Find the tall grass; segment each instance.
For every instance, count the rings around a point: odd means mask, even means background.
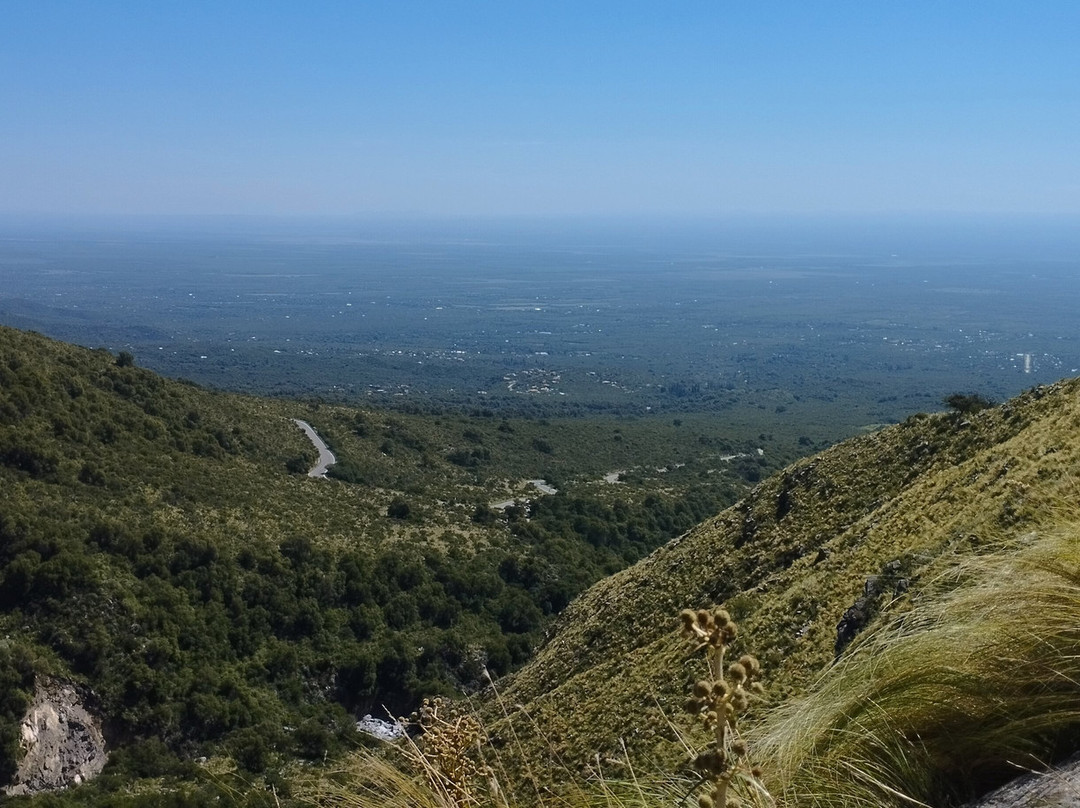
[[[623,748],[623,760],[597,760],[583,771],[572,772],[553,747],[545,765],[527,758],[510,726],[508,739],[512,752],[486,733],[475,712],[463,704],[452,705],[438,699],[440,715],[414,715],[424,732],[418,738],[410,735],[378,749],[362,748],[342,759],[337,767],[312,771],[299,783],[298,794],[301,803],[348,808],[585,808],[652,808],[685,803],[701,781],[680,775],[660,774],[641,779]],[[539,785],[537,765],[555,766],[557,777],[543,771],[545,781],[562,783],[558,789]],[[606,774],[603,767],[610,764],[629,775],[618,778]],[[504,765],[504,757],[515,757],[514,775]],[[542,736],[544,728],[533,726]],[[508,708],[499,700],[505,715]]]
[[[568,778],[565,789],[537,793],[530,797],[512,798],[502,791],[497,777],[465,798],[460,792],[439,786],[441,774],[427,770],[414,753],[408,752],[401,756],[388,756],[379,751],[364,749],[351,754],[335,769],[321,772],[311,777],[300,789],[300,799],[307,804],[345,808],[525,808],[653,808],[676,805],[689,793],[687,783],[682,779],[661,777],[645,780],[607,778],[598,770],[581,782]]]
[[[900,805],[945,804],[977,795],[1027,769],[1041,769],[1060,752],[1075,750],[1080,728],[1080,530],[1076,526],[1028,539],[1019,548],[963,562],[932,585],[937,594],[867,638],[843,660],[826,673],[808,696],[775,710],[751,739],[756,751],[771,762],[771,789],[787,804],[802,806]]]

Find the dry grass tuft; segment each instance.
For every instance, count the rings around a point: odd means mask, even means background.
[[[1039,769],[1078,740],[1080,728],[1080,529],[1070,528],[1031,538],[1012,551],[968,559],[936,582],[937,595],[865,639],[822,678],[808,696],[777,709],[753,738],[754,747],[773,762],[772,788],[786,804],[803,806],[918,805],[970,798],[1016,775],[1018,768]]]

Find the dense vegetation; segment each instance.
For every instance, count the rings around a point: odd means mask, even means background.
[[[93,794],[126,776],[192,775],[187,761],[200,754],[225,754],[252,773],[292,758],[317,759],[355,739],[352,714],[382,707],[405,713],[425,694],[475,690],[487,671],[503,675],[528,660],[554,615],[590,583],[625,566],[735,499],[745,485],[785,460],[763,434],[752,441],[722,437],[709,422],[565,422],[389,414],[212,393],[153,375],[127,356],[83,349],[0,328],[0,637],[0,741],[0,774],[10,775],[16,748],[15,728],[38,674],[57,675],[87,684],[104,716],[115,763]],[[305,476],[315,451],[289,418],[306,417],[329,439],[340,459],[334,482]],[[561,493],[542,497],[524,481],[543,475],[558,483]],[[620,483],[603,482],[602,473],[633,458],[644,462],[624,469]],[[767,455],[754,449],[759,437],[770,447]]]

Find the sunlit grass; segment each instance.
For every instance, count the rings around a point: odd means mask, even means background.
[[[935,583],[939,594],[870,636],[824,676],[808,696],[774,711],[752,741],[772,762],[770,784],[787,804],[806,806],[937,804],[947,798],[970,798],[1024,770],[1043,768],[1080,725],[1080,530],[1073,526],[1037,537],[1011,551],[965,560]]]

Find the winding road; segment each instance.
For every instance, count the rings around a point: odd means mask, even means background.
[[[302,429],[318,451],[319,455],[316,465],[308,472],[308,476],[314,478],[326,478],[328,468],[336,463],[336,458],[325,443],[308,423],[299,419],[292,420]]]
[[[552,495],[557,493],[557,489],[550,485],[544,479],[535,479],[526,481],[540,494],[545,495]],[[505,510],[516,503],[528,501],[524,498],[520,498],[493,503],[490,507],[496,510]]]

